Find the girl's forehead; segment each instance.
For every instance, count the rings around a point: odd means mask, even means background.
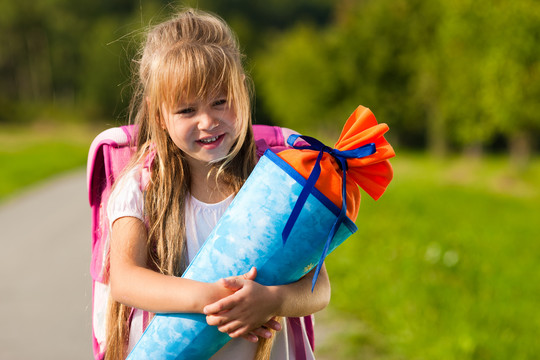
[[[220,88],[214,89],[191,89],[191,90],[183,88],[178,88],[175,90],[171,89],[171,92],[165,98],[165,103],[178,104],[197,104],[201,103],[210,102],[223,97],[227,97],[228,93],[227,89],[224,87]]]
[[[176,54],[169,54],[158,67],[155,72],[156,76],[157,93],[155,95],[159,96],[164,102],[171,104],[185,103],[208,100],[223,96],[229,98],[232,93],[236,93],[233,88],[237,87],[237,84],[242,82],[236,80],[239,72],[230,68],[231,64],[226,62],[225,64],[216,64],[210,61],[196,62],[189,57],[171,56]]]

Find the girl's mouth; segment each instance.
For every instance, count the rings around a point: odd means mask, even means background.
[[[196,141],[199,145],[204,147],[207,148],[213,148],[218,146],[221,142],[224,137],[224,134],[220,134],[222,135],[218,135],[211,137],[204,138]]]
[[[215,142],[219,137],[220,136],[215,136],[215,137],[203,139],[197,140],[200,142],[204,144],[209,144]]]

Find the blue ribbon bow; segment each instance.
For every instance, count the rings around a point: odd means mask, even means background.
[[[347,158],[362,158],[373,154],[377,151],[374,143],[367,144],[355,149],[343,151],[331,148],[314,138],[295,134],[288,137],[287,144],[297,149],[307,149],[319,151],[315,164],[296,202],[282,233],[283,244],[285,244],[300,213],[307,199],[319,177],[321,172],[320,162],[324,153],[326,152],[335,158],[342,172],[342,207],[329,233],[321,256],[318,264],[316,268],[312,283],[312,292],[316,282],[321,268],[328,251],[331,242],[340,225],[342,224],[346,217],[346,173],[348,169]],[[305,146],[293,145],[299,137],[309,144]]]

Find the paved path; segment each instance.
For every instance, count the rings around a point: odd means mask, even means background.
[[[17,197],[0,204],[0,359],[11,360],[46,359],[92,359],[91,338],[91,282],[89,273],[90,245],[90,212],[86,195],[85,172],[79,171],[59,177],[28,190]]]

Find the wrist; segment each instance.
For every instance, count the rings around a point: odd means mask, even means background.
[[[272,316],[283,316],[286,311],[285,302],[286,297],[284,293],[284,286],[267,286],[269,299],[270,299],[269,303],[273,304],[272,307]]]
[[[208,283],[189,280],[190,286],[177,287],[181,292],[181,296],[185,298],[185,301],[191,303],[184,312],[203,313],[206,306],[214,303],[231,294],[232,293],[218,283]],[[186,292],[186,288],[190,290]]]
[[[234,293],[234,292],[226,288],[218,281],[213,283],[205,283],[205,286],[207,286],[207,290],[205,292],[205,299],[203,302],[201,310],[205,308],[206,306],[214,303]]]

